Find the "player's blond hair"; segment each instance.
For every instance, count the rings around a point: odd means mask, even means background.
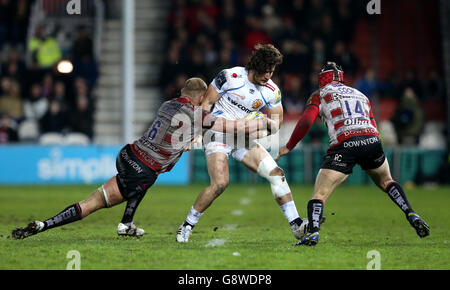
[[[186,81],[183,90],[184,94],[189,96],[194,97],[202,95],[206,92],[207,88],[207,84],[200,78],[198,78],[194,77],[187,80]]]

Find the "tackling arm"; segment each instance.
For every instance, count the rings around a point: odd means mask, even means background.
[[[286,146],[287,149],[292,150],[297,144],[308,132],[318,116],[319,112],[320,98],[318,92],[315,92],[310,98],[307,104],[307,108],[303,113],[294,130]]]
[[[213,105],[220,99],[222,95],[218,92],[216,90],[212,85],[209,85],[209,86],[202,101],[201,105],[203,109],[209,112],[211,111]]]
[[[280,128],[283,121],[283,108],[281,105],[276,107],[266,109],[267,116],[273,121],[267,126],[267,130],[269,134],[273,134],[277,132]]]
[[[374,114],[373,113],[371,104],[369,103],[370,108],[369,117],[371,122],[374,127],[378,130],[376,122],[374,118]]]
[[[265,117],[263,118],[251,120],[246,120],[242,119],[238,120],[228,120],[221,117],[217,118],[212,127],[213,130],[221,132],[225,132],[235,134],[241,133],[250,134],[258,131],[262,131],[267,130],[267,128],[273,127],[277,126],[277,122],[274,121]]]

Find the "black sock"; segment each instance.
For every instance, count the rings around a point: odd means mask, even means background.
[[[289,223],[291,227],[292,226],[295,224],[297,224],[299,226],[301,225],[303,221],[301,221],[303,220],[299,217],[295,219]]]
[[[187,225],[191,226],[192,230],[193,229],[195,225],[190,224],[189,222],[185,221],[183,224],[184,227],[188,226]]]
[[[322,219],[323,213],[323,202],[317,199],[313,199],[308,202],[308,203],[307,207],[309,224],[308,226],[309,228],[309,232],[316,232],[320,230],[320,220]]]
[[[405,194],[402,188],[398,183],[394,181],[387,186],[386,191],[391,199],[407,216],[410,212],[413,212],[413,210],[407,199]]]
[[[81,220],[81,209],[80,205],[77,203],[68,207],[61,212],[55,216],[44,221],[45,226],[44,226],[43,230],[51,229],[52,228],[57,227],[70,223],[80,220]]]
[[[142,200],[145,195],[146,194],[141,194],[127,201],[127,203],[123,217],[121,223],[127,224],[132,222],[136,211],[138,206]]]

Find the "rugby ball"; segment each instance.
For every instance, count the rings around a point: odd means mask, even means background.
[[[250,140],[255,139],[260,139],[265,137],[269,135],[267,129],[264,129],[264,130],[253,132],[249,135],[249,138]],[[249,120],[251,120],[263,118],[265,117],[264,114],[258,111],[255,111],[248,114],[244,117],[244,119]]]
[[[264,113],[263,115],[262,113],[258,111],[253,111],[255,112],[252,112],[248,114],[244,117],[244,119],[249,120],[257,119],[262,118],[264,117]]]

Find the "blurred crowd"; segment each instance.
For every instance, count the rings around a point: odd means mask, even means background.
[[[40,138],[48,133],[68,134],[73,133],[83,134],[89,141],[93,136],[93,123],[94,103],[92,92],[97,80],[98,70],[93,51],[93,43],[89,30],[85,27],[79,27],[74,38],[69,51],[63,51],[56,37],[57,31],[51,27],[43,25],[37,27],[30,38],[27,37],[31,6],[33,1],[21,0],[17,1],[7,0],[0,0],[0,114],[1,118],[0,137],[0,143],[27,142],[39,142]],[[57,67],[62,59],[71,61],[73,67],[71,73],[64,73]]]
[[[186,79],[193,76],[203,77],[209,83],[222,69],[237,66],[245,66],[246,61],[256,43],[272,43],[284,54],[284,63],[277,68],[273,78],[282,91],[285,113],[295,116],[302,113],[308,97],[317,87],[317,74],[326,60],[335,61],[343,67],[347,85],[354,86],[368,96],[377,107],[384,99],[392,100],[397,112],[389,116],[379,113],[383,120],[393,127],[396,141],[391,145],[400,144],[413,145],[418,144],[420,135],[424,132],[426,117],[420,102],[428,100],[443,101],[445,95],[444,82],[436,70],[430,71],[425,79],[418,79],[416,71],[409,71],[402,74],[394,74],[386,80],[378,79],[374,70],[362,66],[353,49],[356,26],[361,18],[369,17],[365,9],[366,2],[355,0],[299,0],[287,1],[265,0],[172,0],[172,5],[167,19],[168,31],[167,56],[160,79],[160,84],[164,89],[166,98],[175,97]],[[327,140],[326,128],[318,123],[313,128],[306,140],[326,144]],[[379,108],[384,111],[383,103]]]
[[[209,82],[221,69],[245,64],[247,58],[257,43],[272,43],[284,53],[284,63],[278,67],[273,79],[281,87],[284,97],[284,105],[292,111],[302,111],[305,100],[311,90],[316,87],[316,74],[326,60],[332,58],[338,61],[349,75],[356,74],[359,67],[358,60],[349,48],[357,20],[357,14],[353,11],[358,5],[349,5],[350,1],[311,1],[297,0],[291,1],[225,0],[221,1],[207,0],[198,1],[174,0],[168,17],[169,37],[167,60],[161,78],[161,84],[166,90],[166,95],[172,96],[183,79],[192,75],[199,75]]]
[[[392,73],[387,79],[379,79],[375,70],[366,66],[355,51],[355,36],[360,21],[370,19],[365,9],[366,2],[358,0],[297,0],[287,1],[265,0],[171,0],[171,7],[167,16],[167,52],[160,76],[159,84],[166,99],[176,97],[187,78],[194,76],[201,77],[208,83],[223,69],[235,66],[244,66],[256,43],[272,43],[284,54],[284,62],[276,69],[273,79],[282,91],[286,119],[296,120],[303,111],[308,97],[317,87],[317,74],[326,60],[338,62],[344,68],[346,84],[357,88],[371,99],[382,132],[388,145],[419,145],[425,133],[442,133],[442,104],[445,99],[445,86],[441,72],[435,69],[419,73],[413,70]],[[22,141],[37,142],[40,136],[49,132],[67,133],[74,132],[82,133],[92,140],[95,103],[92,94],[98,75],[98,67],[93,51],[93,42],[88,28],[79,26],[68,49],[62,49],[53,27],[39,26],[29,35],[30,7],[34,0],[0,0],[0,143]],[[306,138],[305,142],[327,144],[326,128],[318,121]],[[56,67],[62,59],[70,59],[73,65],[73,72],[69,74],[60,73]],[[21,128],[31,128],[30,124],[37,126],[38,134],[33,136],[21,133]],[[442,137],[437,141],[432,142],[442,144]]]

